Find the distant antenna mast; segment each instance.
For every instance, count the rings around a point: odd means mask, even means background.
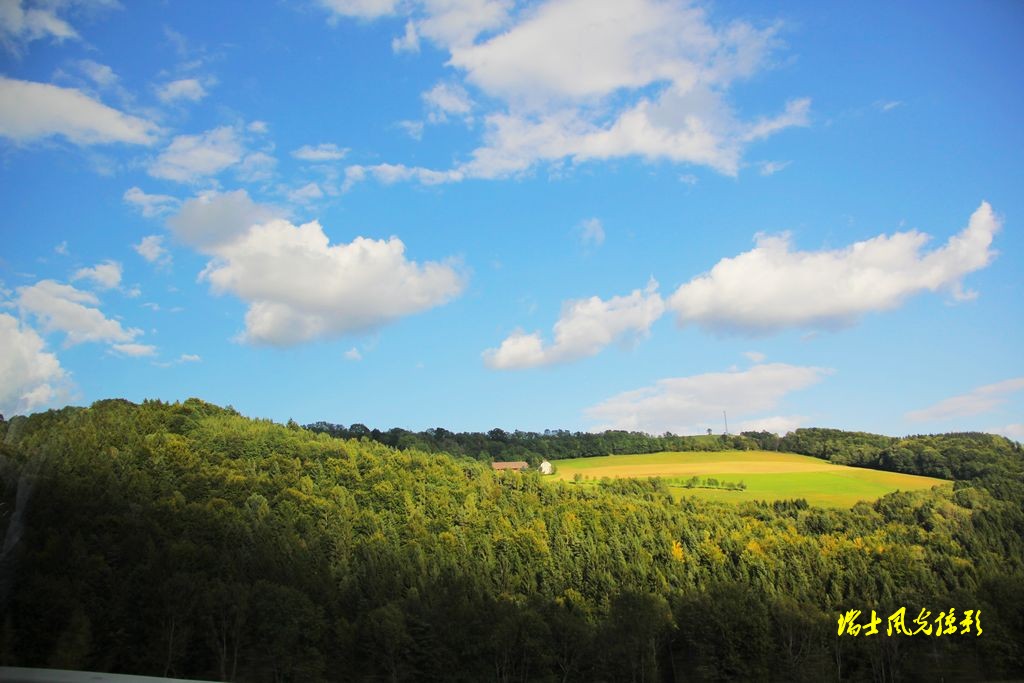
[[[727,435],[729,434],[727,418],[726,412],[727,411],[723,410],[723,417],[725,425],[725,434]]]

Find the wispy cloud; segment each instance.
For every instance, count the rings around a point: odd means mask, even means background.
[[[1024,377],[1018,377],[979,387],[965,394],[948,398],[931,406],[906,413],[906,419],[916,422],[930,422],[977,415],[990,412],[1005,403],[1011,395],[1024,390]]]
[[[653,385],[618,394],[586,410],[585,414],[594,424],[596,429],[619,429],[638,430],[656,434],[668,431],[679,434],[695,434],[721,424],[723,410],[743,428],[768,428],[772,431],[788,430],[801,421],[801,417],[758,417],[758,413],[775,410],[784,398],[790,394],[818,383],[833,371],[823,368],[773,363],[752,366],[749,370],[712,373],[659,380]]]

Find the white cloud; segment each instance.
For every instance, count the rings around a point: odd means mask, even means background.
[[[142,333],[140,329],[124,329],[117,320],[109,319],[97,308],[99,301],[95,295],[52,280],[43,280],[32,285],[17,288],[18,297],[16,303],[21,311],[35,316],[45,332],[62,332],[66,334],[65,345],[70,346],[85,342],[129,343]]]
[[[311,182],[288,193],[288,199],[294,203],[306,204],[316,199],[322,198],[324,194],[319,185],[315,182]]]
[[[586,247],[597,247],[602,245],[605,239],[605,232],[601,221],[596,218],[590,218],[585,220],[580,224],[579,233],[581,243]]]
[[[546,347],[539,333],[516,332],[505,339],[497,349],[488,349],[482,354],[486,366],[496,369],[520,369],[566,362],[595,355],[611,343],[646,336],[651,326],[664,312],[664,304],[657,291],[657,283],[652,279],[645,290],[634,290],[630,295],[614,297],[606,301],[596,297],[566,302],[563,306],[562,315],[554,327],[554,343]]]
[[[100,88],[109,88],[117,85],[119,79],[117,75],[110,66],[99,63],[92,60],[84,59],[77,62],[78,68]]]
[[[153,361],[153,365],[163,368],[167,368],[188,363],[192,363],[201,362],[201,357],[196,354],[182,354],[177,358],[170,361]]]
[[[282,215],[275,208],[253,202],[245,190],[224,193],[206,192],[186,201],[179,212],[167,220],[167,224],[175,236],[186,244],[202,251],[235,240],[248,231],[251,226],[269,221]]]
[[[806,416],[792,415],[790,416],[773,416],[758,418],[741,422],[738,426],[737,432],[754,431],[767,431],[781,436],[793,431],[806,424],[809,418]]]
[[[157,88],[157,96],[159,100],[165,104],[184,100],[185,101],[196,102],[202,99],[207,95],[207,91],[199,80],[194,78],[188,78],[168,82],[163,84]]]
[[[823,368],[795,366],[781,363],[756,365],[748,370],[706,374],[658,380],[654,385],[616,395],[586,410],[586,417],[596,423],[595,429],[626,429],[657,433],[668,431],[679,434],[698,433],[721,424],[722,412],[726,411],[738,424],[758,424],[756,414],[774,409],[788,394],[815,384],[832,371]],[[768,420],[777,418],[759,418],[769,424]]]
[[[19,142],[28,142],[57,135],[63,136],[75,144],[84,145],[112,143],[151,144],[155,141],[156,125],[148,121],[120,112],[93,99],[76,89],[60,87],[48,84],[17,80],[0,76],[0,134]]]
[[[422,98],[430,110],[429,119],[431,123],[440,123],[446,121],[449,114],[463,116],[469,115],[473,107],[473,103],[468,93],[461,85],[454,83],[438,83],[432,88],[422,94]]]
[[[67,376],[56,355],[46,350],[45,341],[30,327],[21,323],[14,317],[6,313],[0,313],[0,348],[5,349],[0,355],[0,413],[8,418],[15,414],[24,414],[49,405],[60,399],[66,392]]]
[[[197,135],[180,135],[175,137],[167,147],[148,168],[150,176],[182,182],[191,182],[218,173],[242,160],[245,150],[236,130],[228,126],[222,126]]]
[[[747,127],[741,138],[745,142],[763,139],[789,127],[802,126],[808,125],[808,120],[810,104],[810,100],[806,98],[788,101],[784,111],[780,114],[773,117],[763,117]]]
[[[766,355],[763,353],[755,351],[749,351],[742,354],[750,360],[755,363],[762,363],[766,359]]]
[[[414,22],[410,21],[406,21],[404,35],[392,39],[392,50],[397,53],[406,52],[419,52],[420,46],[419,39]]]
[[[419,264],[405,259],[403,243],[397,238],[375,240],[359,237],[349,244],[332,245],[317,221],[297,226],[281,219],[252,228],[234,242],[217,248],[217,256],[201,274],[216,293],[231,292],[249,303],[244,339],[258,343],[287,346],[315,339],[371,330],[400,317],[435,307],[457,296],[463,289],[462,277],[449,265],[433,262]]]
[[[247,126],[247,130],[252,133],[261,135],[269,132],[269,127],[267,122],[258,120],[250,122]]]
[[[320,5],[331,12],[339,16],[354,17],[366,19],[370,19],[393,14],[398,4],[398,0],[319,0]]]
[[[513,0],[409,0],[403,3],[396,0],[319,0],[320,5],[331,12],[332,23],[341,17],[353,17],[361,19],[373,19],[401,12],[413,18],[406,22],[403,35],[392,40],[392,48],[395,52],[419,50],[419,35],[443,47],[470,44],[480,32],[498,27],[505,23]]]
[[[760,174],[763,176],[771,176],[783,170],[792,163],[789,161],[768,161],[760,164]]]
[[[9,51],[17,53],[21,44],[48,37],[58,42],[68,39],[76,39],[80,37],[72,26],[56,15],[59,6],[25,7],[22,0],[0,0],[0,41]]]
[[[992,433],[1004,436],[1012,440],[1024,442],[1024,423],[1015,423],[986,430],[988,433]]]
[[[866,313],[893,309],[918,292],[946,290],[959,300],[972,295],[962,291],[961,278],[988,265],[996,253],[989,247],[1001,224],[987,202],[982,202],[963,231],[949,238],[943,246],[921,254],[930,236],[914,231],[882,235],[842,249],[810,252],[792,250],[788,234],[777,236],[757,235],[755,249],[718,262],[710,272],[680,286],[669,300],[669,307],[677,313],[679,324],[694,323],[713,330],[757,334],[793,327],[833,328],[851,324]]]
[[[156,355],[157,351],[156,347],[152,345],[133,343],[126,343],[124,344],[113,344],[110,349],[117,354],[130,357],[150,357]]]
[[[147,194],[136,186],[128,189],[122,197],[125,202],[138,208],[144,217],[154,217],[174,209],[180,204],[180,200],[172,196],[159,194]]]
[[[726,47],[707,24],[702,11],[643,0],[624,0],[614,3],[595,3],[588,0],[560,0],[540,4],[509,30],[485,42],[453,48],[451,64],[467,71],[467,80],[491,94],[522,104],[538,106],[556,100],[601,97],[622,88],[641,88],[655,82],[693,83],[698,78],[697,67],[714,50]]]
[[[402,129],[412,138],[417,141],[422,139],[424,128],[424,124],[422,121],[406,120],[401,120],[396,125]]]
[[[273,170],[278,161],[272,156],[264,152],[254,152],[246,155],[239,165],[235,168],[238,178],[246,182],[259,182],[269,180],[273,175]]]
[[[928,407],[906,413],[905,418],[917,422],[927,422],[945,420],[960,417],[967,417],[989,412],[1005,403],[1008,396],[1024,390],[1024,377],[1018,377],[979,387],[965,394],[946,399]]]
[[[345,179],[342,185],[342,190],[347,191],[355,184],[364,180],[369,176],[384,184],[391,184],[402,181],[415,180],[425,185],[433,185],[462,180],[464,175],[459,171],[438,171],[421,167],[411,167],[399,164],[378,164],[371,166],[354,165],[345,168]]]
[[[359,350],[354,346],[344,353],[344,357],[348,360],[355,361],[361,361],[363,357]]]
[[[59,255],[64,256],[68,255],[68,244],[66,240],[64,240],[54,247],[54,252]]]
[[[507,23],[513,3],[511,0],[422,0],[416,20],[416,29],[418,34],[440,46],[451,49],[472,44],[480,33],[500,28]]]
[[[96,284],[100,289],[111,289],[120,285],[122,274],[122,267],[120,263],[110,260],[108,260],[90,268],[82,268],[76,271],[72,277],[72,281],[83,279],[90,280]]]
[[[229,193],[207,193],[184,203],[180,213],[168,220],[169,228],[183,241],[212,257],[201,275],[215,293],[232,293],[249,304],[243,340],[285,347],[318,338],[334,337],[374,329],[395,319],[440,305],[459,295],[464,287],[463,277],[449,264],[430,262],[420,264],[406,258],[402,241],[394,237],[384,241],[359,237],[347,244],[332,244],[317,221],[298,226],[277,217],[278,210],[254,203],[243,190]]]
[[[875,105],[878,109],[884,113],[889,112],[903,105],[903,101],[880,101],[875,103]]]
[[[549,0],[525,6],[513,17],[514,2],[499,0],[427,0],[399,5],[411,18],[406,37],[392,43],[396,50],[411,42],[412,32],[450,51],[448,63],[465,81],[444,84],[427,95],[446,102],[431,112],[432,120],[444,120],[453,105],[466,117],[471,100],[466,86],[481,90],[490,106],[484,117],[484,138],[467,162],[457,164],[439,180],[450,183],[469,178],[500,178],[524,173],[543,163],[581,162],[637,156],[646,159],[708,166],[726,175],[738,174],[744,149],[750,143],[790,127],[809,125],[810,100],[792,98],[781,113],[744,121],[727,100],[733,84],[765,68],[778,45],[776,25],[759,28],[743,22],[712,22],[706,10],[683,3],[640,0],[597,2],[590,0]],[[426,174],[416,173],[403,178],[422,181]],[[497,29],[505,29],[489,38],[480,36]],[[457,86],[465,95],[451,96]]]
[[[149,263],[155,263],[159,265],[169,265],[172,259],[171,255],[163,245],[163,236],[159,235],[150,235],[145,237],[138,244],[133,245],[133,249]]]
[[[345,157],[349,150],[346,148],[339,148],[336,144],[330,143],[323,143],[315,146],[305,145],[292,152],[292,156],[303,161],[316,162],[336,161]]]

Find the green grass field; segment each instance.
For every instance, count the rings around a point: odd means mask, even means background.
[[[926,489],[938,485],[952,485],[948,480],[837,465],[817,458],[793,454],[761,451],[727,451],[706,453],[676,452],[635,455],[621,455],[561,460],[555,462],[557,479],[573,482],[576,473],[582,475],[582,485],[592,485],[604,477],[617,478],[663,477],[677,497],[693,495],[703,498],[724,501],[772,500],[804,498],[812,505],[831,507],[850,507],[859,501],[872,501],[892,491]],[[700,488],[687,489],[681,485],[692,476],[703,478],[712,477],[722,482],[737,483],[742,481],[747,488],[741,491]]]

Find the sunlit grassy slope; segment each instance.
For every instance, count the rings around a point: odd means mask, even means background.
[[[838,465],[816,458],[793,454],[762,451],[728,451],[703,453],[676,452],[636,455],[619,455],[555,461],[557,478],[573,482],[576,473],[582,474],[582,485],[592,484],[604,477],[619,478],[662,477],[676,496],[692,495],[722,501],[771,500],[803,498],[813,505],[832,507],[849,507],[862,500],[872,501],[892,491],[923,489],[938,485],[952,485],[947,480]],[[741,491],[700,488],[686,489],[681,485],[692,476],[704,478],[712,477],[722,482],[743,482],[747,488]]]

